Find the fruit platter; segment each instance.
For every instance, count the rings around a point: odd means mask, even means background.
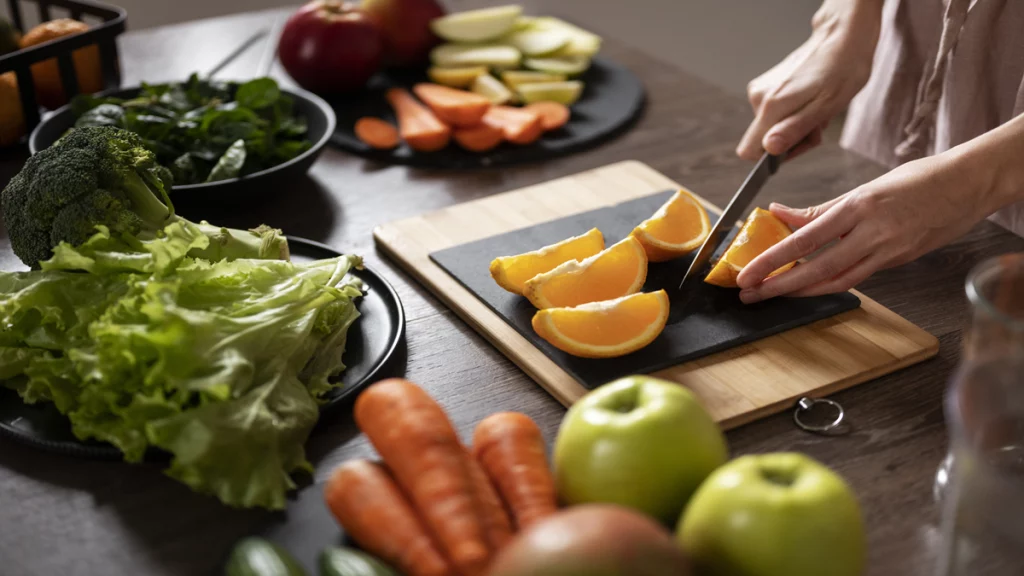
[[[644,102],[644,90],[639,80],[624,68],[599,56],[601,37],[558,17],[526,14],[521,6],[509,5],[447,14],[434,0],[368,1],[359,6],[330,1],[316,0],[299,9],[285,24],[278,45],[278,56],[284,69],[297,84],[328,99],[339,119],[332,142],[343,149],[384,162],[443,168],[483,167],[534,161],[591,147],[623,131],[640,115]]]

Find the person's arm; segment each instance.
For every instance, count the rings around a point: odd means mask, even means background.
[[[738,276],[742,301],[750,303],[782,295],[809,296],[845,291],[877,271],[909,262],[960,237],[980,221],[1000,209],[1024,199],[1024,114],[1001,126],[941,154],[904,164],[885,175],[825,204],[801,210],[772,205],[771,211],[786,223],[800,229],[750,262]],[[788,263],[805,257],[834,242],[818,256],[777,276],[766,278],[771,272]]]
[[[881,25],[882,0],[826,0],[812,19],[812,34],[806,42],[777,65],[749,83],[747,91],[755,116],[735,152],[744,159],[757,160],[764,151],[777,155],[785,152],[808,136],[807,141],[791,151],[791,158],[820,143],[822,131],[836,114],[842,111],[868,81]]]

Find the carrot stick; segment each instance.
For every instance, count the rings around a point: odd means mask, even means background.
[[[456,574],[429,536],[414,510],[387,470],[379,464],[363,460],[353,460],[339,466],[332,474],[325,488],[325,500],[336,520],[361,547],[397,568],[408,576],[450,576]]]
[[[557,102],[547,101],[543,101],[530,104],[524,107],[525,110],[536,113],[541,116],[542,126],[544,131],[552,131],[565,125],[568,121],[571,115],[569,107]]]
[[[483,116],[491,106],[491,101],[482,95],[437,84],[425,83],[418,83],[413,88],[414,94],[428,106],[442,121],[458,127],[467,127],[479,124]]]
[[[501,499],[494,486],[478,462],[473,458],[471,453],[467,450],[467,459],[480,507],[480,512],[491,548],[496,554],[513,536],[513,530],[511,521]]]
[[[459,128],[455,129],[453,136],[456,142],[464,149],[474,152],[483,152],[488,151],[498,146],[504,139],[504,133],[503,129],[497,126],[481,122],[478,126],[466,128]]]
[[[557,511],[556,489],[547,459],[544,441],[540,429],[527,415],[514,412],[501,412],[487,417],[478,424],[474,432],[473,451],[475,457],[496,486],[512,514],[517,530],[522,530]]]
[[[490,560],[490,552],[476,497],[465,451],[443,409],[424,391],[413,383],[400,379],[389,379],[374,384],[361,393],[354,406],[355,421],[371,442],[395,477],[397,483],[408,496],[443,551],[463,576],[480,576]]]
[[[418,102],[407,90],[400,88],[391,88],[386,93],[386,98],[394,110],[398,120],[401,138],[413,149],[422,152],[432,152],[446,147],[450,141],[451,129],[443,123],[427,108]]]
[[[397,147],[400,141],[398,130],[391,124],[381,119],[373,117],[362,117],[354,124],[354,132],[359,139],[366,144],[374,148],[387,150]]]
[[[524,109],[507,106],[492,106],[484,116],[483,122],[489,124],[501,127],[505,134],[505,139],[516,144],[529,144],[537,140],[543,134],[543,124],[539,114]]]

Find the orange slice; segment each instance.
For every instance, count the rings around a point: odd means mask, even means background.
[[[647,272],[647,258],[642,245],[634,237],[630,236],[622,241],[591,257],[581,261],[569,261],[547,272],[538,275],[526,282],[523,294],[539,309],[576,306],[587,303],[608,300],[636,293],[643,287]]]
[[[603,234],[595,227],[586,233],[534,251],[514,256],[498,257],[490,263],[490,274],[499,286],[512,293],[522,295],[526,281],[542,273],[547,272],[566,262],[582,260],[601,252],[605,247]]]
[[[710,222],[706,210],[688,190],[680,189],[650,218],[643,222],[633,230],[632,235],[638,239],[644,247],[650,261],[661,262],[684,256],[700,247],[710,233]]]
[[[571,355],[588,358],[611,358],[631,353],[648,345],[664,330],[669,314],[669,299],[664,289],[651,293],[640,293],[608,301],[588,303],[572,308],[554,308],[539,310],[532,320],[533,328],[539,336],[557,348]]]
[[[768,211],[756,207],[719,260],[705,279],[707,283],[723,287],[737,287],[736,279],[742,269],[755,258],[791,234],[790,228]],[[772,273],[771,276],[779,274],[791,268],[796,263],[790,263]]]

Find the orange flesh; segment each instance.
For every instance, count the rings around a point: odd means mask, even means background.
[[[646,276],[647,260],[642,247],[634,237],[628,238],[585,262],[564,264],[551,272],[551,277],[538,278],[527,284],[526,291],[532,302],[539,307],[570,307],[587,303],[615,299],[635,292],[642,288]],[[543,298],[530,297],[534,282],[540,283],[536,286]]]
[[[521,294],[526,282],[539,274],[547,272],[568,261],[585,259],[604,250],[604,239],[600,231],[595,228],[584,234],[532,252],[514,256],[496,258],[491,265],[492,276],[497,280],[500,275],[503,279],[499,283],[507,290]]]
[[[657,239],[670,244],[682,244],[692,240],[701,233],[701,207],[691,202],[685,196],[678,196],[664,207],[664,213],[662,217],[649,219],[639,227]]]
[[[581,343],[598,346],[612,346],[640,336],[654,323],[658,320],[661,310],[656,293],[635,295],[623,300],[613,307],[600,308],[603,303],[590,304],[571,309],[558,311],[553,317],[553,322],[559,331],[566,337]]]

